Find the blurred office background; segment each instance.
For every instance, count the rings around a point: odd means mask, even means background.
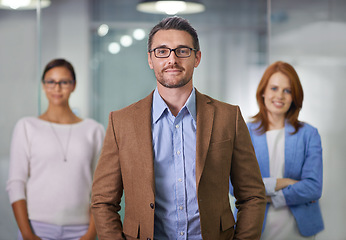
[[[258,111],[255,96],[256,88],[265,68],[271,63],[277,60],[287,61],[295,67],[301,79],[305,94],[304,105],[299,119],[308,122],[318,128],[322,138],[324,165],[324,185],[321,205],[326,229],[318,235],[316,239],[340,240],[346,237],[346,206],[345,175],[346,163],[346,123],[345,93],[346,87],[346,1],[340,0],[202,0],[206,9],[202,13],[181,15],[189,20],[199,34],[202,53],[202,62],[195,72],[194,83],[198,90],[228,103],[239,105],[246,120]],[[70,103],[76,113],[82,118],[89,117],[96,119],[106,127],[109,112],[126,106],[148,95],[156,85],[155,78],[147,63],[147,36],[149,29],[167,15],[143,13],[136,10],[136,6],[139,0],[51,0],[48,7],[37,10],[19,10],[0,8],[0,203],[0,240],[8,240],[15,239],[17,228],[5,188],[8,173],[10,140],[13,128],[18,119],[25,116],[36,116],[44,112],[47,104],[40,85],[40,76],[45,64],[53,58],[62,57],[71,61],[77,73],[77,89],[73,94]]]

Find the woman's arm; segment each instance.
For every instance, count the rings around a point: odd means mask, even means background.
[[[92,170],[93,174],[94,174],[100,154],[102,148],[103,140],[104,142],[105,132],[104,128],[100,123],[99,126],[96,132],[95,133],[94,140],[95,154],[93,157],[92,166]],[[89,210],[90,216],[89,223],[89,227],[87,233],[83,236],[82,236],[81,240],[95,240],[97,235],[96,230],[94,219],[90,208]]]
[[[317,129],[306,126],[307,129],[301,129],[301,134],[298,132],[295,155],[294,164],[291,164],[290,169],[293,174],[289,177],[300,180],[299,181],[282,189],[287,205],[296,205],[308,203],[318,200],[321,196],[322,192],[323,176],[323,168],[322,151],[321,140],[319,135]]]
[[[275,192],[279,191],[285,188],[298,182],[298,181],[293,179],[287,178],[278,178],[277,180],[276,178]],[[268,195],[266,197],[267,202],[272,203],[272,196]],[[282,198],[284,198],[283,195]],[[282,201],[283,200],[279,201],[282,202]]]
[[[41,238],[40,238],[34,234],[31,228],[29,221],[26,200],[22,199],[17,201],[12,204],[12,207],[14,214],[16,220],[21,233],[24,240],[41,240]]]
[[[83,236],[82,236],[80,240],[95,240],[96,238],[96,229],[95,227],[93,215],[90,213],[89,227],[87,233]]]
[[[28,216],[26,196],[25,192],[26,184],[29,174],[29,169],[28,156],[30,156],[30,152],[28,144],[28,137],[26,123],[27,119],[20,119],[17,123],[14,129],[12,137],[10,153],[11,158],[10,161],[9,176],[7,184],[7,189],[15,218],[20,231],[24,240],[36,240],[41,239],[34,234],[31,228]]]
[[[277,193],[277,191],[279,191],[287,187],[287,186],[295,184],[295,183],[299,181],[293,179],[287,178],[276,178],[278,179],[270,178],[265,178],[263,179],[266,186],[266,191],[267,195],[266,198],[267,202],[272,203],[272,197],[276,195]],[[275,186],[274,184],[275,182]]]
[[[293,179],[287,178],[278,178],[276,182],[275,192],[276,191],[278,191],[282,189],[288,187],[286,186],[292,185],[298,182],[298,181]]]

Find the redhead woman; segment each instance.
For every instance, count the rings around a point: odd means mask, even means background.
[[[18,121],[14,130],[11,144],[9,178],[7,184],[7,189],[17,223],[19,228],[18,239],[43,240],[64,239],[75,240],[80,239],[89,240],[97,238],[92,216],[89,209],[92,180],[93,174],[104,137],[104,129],[102,125],[91,119],[82,119],[75,115],[69,105],[69,98],[76,86],[75,72],[72,65],[64,59],[53,59],[45,68],[42,77],[42,86],[48,100],[48,109],[40,117],[26,117]]]
[[[290,64],[279,61],[270,65],[265,71],[257,89],[256,97],[259,107],[259,111],[253,118],[252,122],[247,124],[254,147],[266,190],[267,204],[262,235],[261,239],[289,240],[294,239],[314,239],[316,234],[324,229],[323,221],[319,204],[319,199],[322,193],[322,175],[323,171],[321,139],[317,129],[307,123],[299,121],[298,117],[303,101],[303,90],[298,76],[295,70]]]

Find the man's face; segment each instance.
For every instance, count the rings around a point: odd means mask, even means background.
[[[190,56],[186,58],[180,58],[172,51],[169,57],[165,58],[156,58],[154,52],[148,53],[148,62],[151,69],[153,69],[157,80],[162,86],[169,88],[178,88],[184,86],[189,83],[192,84],[192,79],[194,68],[198,66],[200,62],[201,57],[201,53],[199,50],[195,55],[195,51],[192,51]],[[185,31],[177,30],[159,30],[153,37],[151,49],[161,47],[173,49],[180,47],[184,47],[193,48],[193,40],[191,35]]]

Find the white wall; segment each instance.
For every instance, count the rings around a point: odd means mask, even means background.
[[[324,171],[324,182],[322,197],[320,202],[325,225],[325,230],[318,234],[317,239],[323,240],[328,239],[334,240],[345,239],[346,234],[346,230],[343,224],[346,219],[346,210],[344,203],[346,200],[346,193],[343,189],[343,186],[346,181],[346,175],[342,172],[346,167],[346,162],[344,159],[346,155],[346,142],[345,140],[346,128],[345,120],[346,114],[344,89],[346,89],[346,63],[344,43],[346,38],[346,22],[324,21],[314,21],[316,22],[302,24],[280,34],[273,34],[272,57],[273,61],[280,58],[293,63],[301,79],[305,95],[302,110],[300,115],[300,119],[312,124],[317,127],[322,139]],[[346,5],[340,5],[339,9],[346,9]]]

